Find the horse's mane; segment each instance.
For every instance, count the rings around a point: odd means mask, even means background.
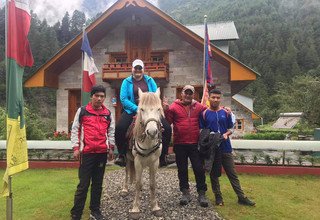
[[[158,117],[160,121],[161,116],[164,116],[164,112],[162,106],[161,100],[156,93],[150,92],[144,92],[146,93],[141,93],[141,95],[139,97],[139,103],[138,108],[137,115],[134,128],[133,129],[133,133],[134,137],[138,137],[139,136],[144,132],[143,127],[142,125],[141,127],[142,118],[140,109],[144,109],[144,111],[148,111],[148,109],[160,109],[159,114],[159,115],[154,117],[157,119]]]

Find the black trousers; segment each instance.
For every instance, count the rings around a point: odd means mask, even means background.
[[[85,154],[81,155],[81,163],[79,169],[79,179],[80,181],[77,187],[74,198],[74,205],[71,211],[71,215],[81,216],[85,205],[88,190],[91,180],[91,193],[90,210],[95,211],[100,209],[100,204],[102,189],[103,178],[105,170],[105,167],[107,159],[107,154],[105,153],[96,154],[92,153],[93,154]]]
[[[198,152],[197,144],[175,144],[174,146],[174,150],[176,158],[176,162],[178,170],[178,174],[180,190],[181,191],[184,189],[189,189],[188,174],[188,158],[190,158],[194,174],[196,179],[196,183],[197,191],[205,191],[207,190],[207,186],[205,182],[205,172],[203,168],[203,163],[200,157],[199,150]]]
[[[229,180],[233,189],[239,198],[241,198],[245,197],[245,196],[242,189],[241,188],[240,182],[238,178],[238,176],[235,169],[233,156],[232,153],[222,153],[222,165]],[[219,178],[214,175],[212,171],[210,174],[210,175],[212,190],[215,195],[223,196],[222,195],[220,188]]]
[[[128,114],[128,113],[124,111],[121,115],[121,117],[116,125],[115,132],[115,139],[119,154],[126,154],[128,145],[128,141],[126,137],[126,133],[133,120],[133,116],[136,114]],[[162,152],[160,157],[164,157],[168,152],[168,148],[170,143],[172,133],[172,129],[170,125],[166,120],[165,118],[161,118],[161,122],[164,130],[162,133]]]

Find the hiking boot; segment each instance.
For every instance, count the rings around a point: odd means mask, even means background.
[[[208,207],[208,201],[205,194],[205,191],[202,190],[198,192],[198,201],[201,207]]]
[[[71,216],[71,220],[81,220],[81,215],[77,215],[73,214]]]
[[[126,166],[126,162],[125,155],[121,154],[120,153],[117,159],[116,159],[114,163],[119,166],[124,167]]]
[[[190,189],[183,189],[182,192],[182,197],[180,199],[180,205],[187,205],[191,200],[191,196],[189,190]]]
[[[100,210],[96,210],[98,211],[91,211],[90,216],[90,220],[104,220],[105,219],[103,215],[102,215]]]
[[[218,206],[223,206],[224,204],[222,196],[218,194],[215,194],[215,204]]]
[[[251,206],[255,206],[256,203],[250,200],[249,198],[245,197],[239,197],[238,199],[238,203],[242,205]]]

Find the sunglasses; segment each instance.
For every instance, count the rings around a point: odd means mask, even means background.
[[[133,68],[136,70],[142,70],[142,66],[137,66]]]

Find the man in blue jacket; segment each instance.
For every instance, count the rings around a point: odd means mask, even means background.
[[[234,122],[232,118],[232,113],[221,106],[220,107],[221,97],[221,91],[217,89],[214,89],[209,92],[209,97],[210,107],[206,110],[203,113],[200,117],[200,128],[202,129],[206,128],[215,133],[219,133],[223,136],[223,140],[218,149],[221,154],[221,162],[227,176],[234,190],[238,197],[238,203],[242,205],[255,206],[255,202],[251,201],[245,195],[241,187],[239,179],[234,166],[234,161],[232,153],[232,148],[229,136],[232,134],[232,130]],[[224,204],[220,188],[219,177],[221,174],[221,172],[214,172],[212,168],[210,176],[212,190],[215,196],[216,201],[216,205],[223,206]]]
[[[132,62],[132,75],[123,80],[120,91],[120,100],[123,107],[123,111],[115,129],[115,139],[119,154],[119,156],[114,163],[121,166],[125,166],[125,156],[127,149],[127,144],[126,133],[129,127],[133,120],[133,117],[136,115],[138,107],[138,91],[139,87],[143,92],[156,92],[157,86],[153,78],[149,76],[144,74],[144,64],[142,60],[137,59]],[[160,166],[165,166],[166,164],[165,157],[167,153],[172,131],[170,126],[166,120],[162,117],[161,122],[164,129],[162,137],[162,141],[163,147],[162,153],[160,157]]]

